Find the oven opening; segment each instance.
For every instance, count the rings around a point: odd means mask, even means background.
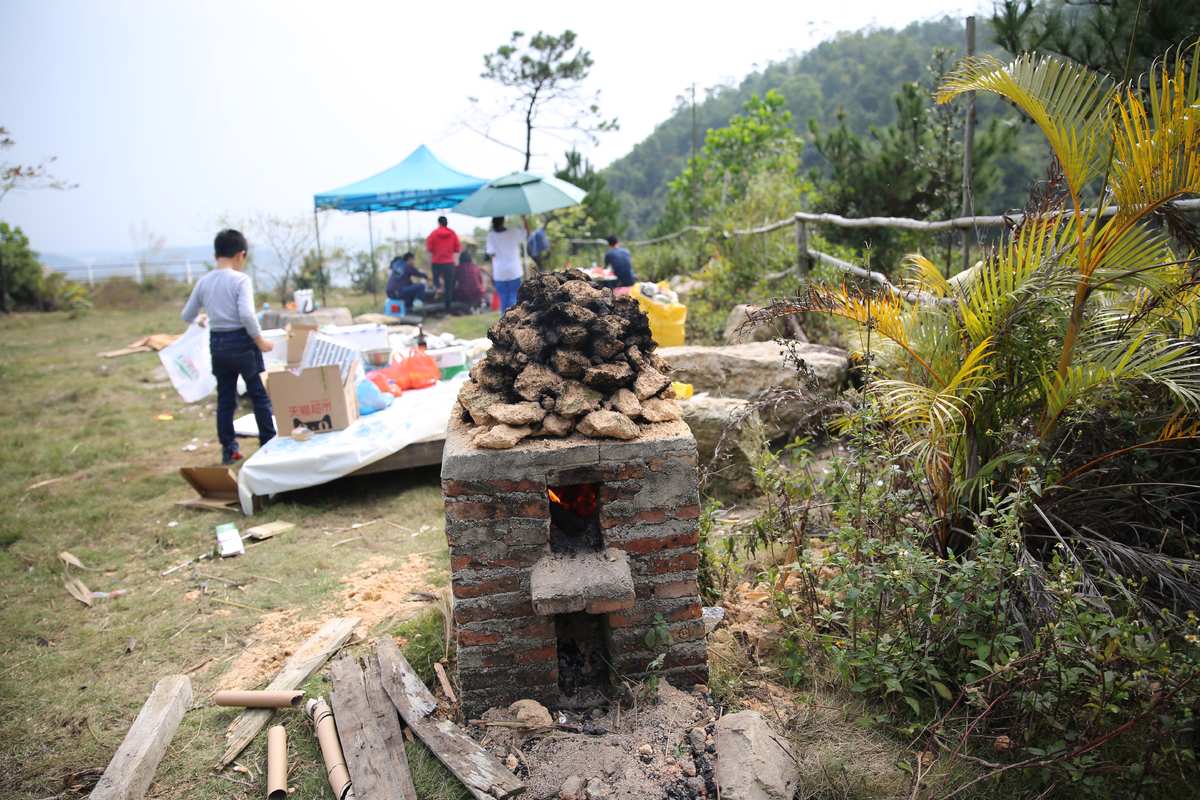
[[[547,492],[550,514],[550,546],[552,552],[564,554],[602,550],[602,539],[599,521],[599,503],[600,483],[585,483],[570,485],[549,487]]]

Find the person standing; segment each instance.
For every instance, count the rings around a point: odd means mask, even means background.
[[[549,256],[550,244],[544,221],[529,237],[527,244],[527,252],[530,257],[535,263],[539,271],[544,271],[546,262]]]
[[[485,244],[485,251],[492,259],[493,281],[500,298],[501,314],[517,303],[518,290],[521,284],[522,275],[521,246],[526,239],[520,230],[506,228],[504,217],[494,217]]]
[[[620,246],[617,236],[609,235],[606,240],[609,246],[604,256],[604,264],[613,270],[616,276],[619,287],[631,287],[636,281],[632,266],[632,258],[629,250]]]
[[[248,244],[243,234],[227,228],[217,234],[214,241],[216,267],[198,280],[181,314],[182,319],[189,324],[194,321],[209,328],[212,370],[217,382],[216,428],[222,451],[222,463],[230,464],[242,458],[235,435],[233,421],[237,403],[237,379],[241,377],[252,402],[259,433],[260,447],[276,436],[270,399],[260,377],[265,370],[263,354],[272,350],[274,345],[263,337],[255,311],[252,280],[244,271],[248,257]]]
[[[448,314],[454,295],[455,268],[458,255],[461,250],[460,240],[456,233],[448,227],[448,222],[446,216],[438,216],[438,227],[427,236],[426,248],[430,255],[431,261],[432,282],[435,289],[441,285],[445,298],[445,307]]]
[[[403,300],[410,310],[416,300],[425,301],[426,284],[418,282],[413,279],[429,280],[427,276],[415,267],[415,255],[411,252],[406,252],[401,256],[394,258],[390,264],[390,274],[386,288],[386,293],[390,300]]]

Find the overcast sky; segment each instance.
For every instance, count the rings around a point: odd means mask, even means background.
[[[56,252],[133,249],[133,229],[154,231],[175,246],[210,242],[218,216],[265,212],[290,215],[311,214],[312,195],[382,171],[425,142],[443,160],[462,171],[491,178],[521,167],[521,156],[467,129],[488,125],[469,97],[493,104],[499,88],[481,79],[482,56],[504,42],[512,30],[557,32],[571,27],[595,60],[588,88],[600,90],[602,111],[620,119],[620,131],[579,147],[599,167],[619,157],[652,132],[694,81],[699,92],[810,47],[841,30],[901,26],[912,21],[990,9],[990,3],[967,0],[846,0],[842,2],[561,2],[484,3],[342,2],[0,0],[0,122],[18,143],[0,161],[30,163],[55,154],[54,172],[79,188],[10,194],[0,206],[0,218],[23,226],[37,250]],[[330,213],[322,234],[356,246],[366,238],[363,216]],[[534,141],[535,171],[550,171],[569,144],[544,135]],[[405,214],[377,215],[376,235],[405,235]],[[520,130],[516,120],[491,125],[493,136],[519,144]],[[413,229],[429,230],[432,217],[413,214]]]

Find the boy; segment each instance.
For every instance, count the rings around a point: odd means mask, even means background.
[[[251,278],[243,272],[247,261],[248,244],[242,233],[228,228],[218,233],[214,241],[216,268],[199,279],[181,315],[184,321],[209,326],[212,369],[217,381],[217,433],[222,449],[222,464],[230,464],[242,458],[234,432],[233,419],[237,403],[237,378],[242,377],[253,404],[261,447],[276,435],[270,400],[260,377],[265,368],[262,354],[273,350],[273,345],[263,337],[254,309],[254,297]],[[203,306],[206,316],[199,313]]]

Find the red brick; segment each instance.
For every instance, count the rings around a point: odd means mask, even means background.
[[[452,577],[453,593],[456,598],[471,598],[484,596],[492,594],[512,592],[520,589],[521,581],[519,574],[476,581],[466,581]]]
[[[697,519],[700,514],[700,505],[688,505],[690,506],[681,507],[676,510],[675,517],[678,519]]]
[[[443,482],[443,494],[452,497],[468,495],[489,495],[499,493],[524,492],[531,493],[545,491],[545,485],[539,481],[529,480],[461,481],[449,480]]]
[[[665,522],[667,518],[666,512],[661,509],[652,509],[639,512],[631,516],[620,517],[616,516],[610,516],[601,511],[600,520],[601,528],[607,529],[618,526],[642,524],[642,523],[659,524]]]
[[[613,546],[632,554],[643,554],[665,549],[672,549],[680,547],[697,545],[698,539],[698,531],[693,531],[661,537],[650,536],[614,544]]]
[[[456,500],[445,504],[445,513],[448,520],[479,520],[501,518],[508,515],[498,513],[499,509],[495,503],[488,501],[483,502],[473,501]]]
[[[524,500],[516,502],[509,502],[505,504],[510,513],[505,516],[540,519],[549,517],[548,498],[536,500]]]
[[[478,602],[470,604],[458,603],[454,605],[454,622],[458,625],[489,620],[502,620],[527,617],[533,614],[531,600],[528,592],[518,593],[488,598],[487,602]]]
[[[698,595],[698,589],[697,582],[693,579],[689,580],[681,581],[660,584],[654,587],[653,593],[655,598],[667,598],[684,597],[692,595]]]
[[[651,571],[655,574],[664,574],[681,571],[697,569],[699,564],[699,554],[695,552],[688,552],[672,556],[656,558],[650,563]]]
[[[529,664],[544,661],[553,661],[557,660],[557,647],[554,643],[540,648],[523,650],[515,655],[514,662],[520,664]]]
[[[495,633],[473,631],[464,629],[458,630],[458,641],[460,646],[478,646],[498,643],[501,638],[499,634]]]

